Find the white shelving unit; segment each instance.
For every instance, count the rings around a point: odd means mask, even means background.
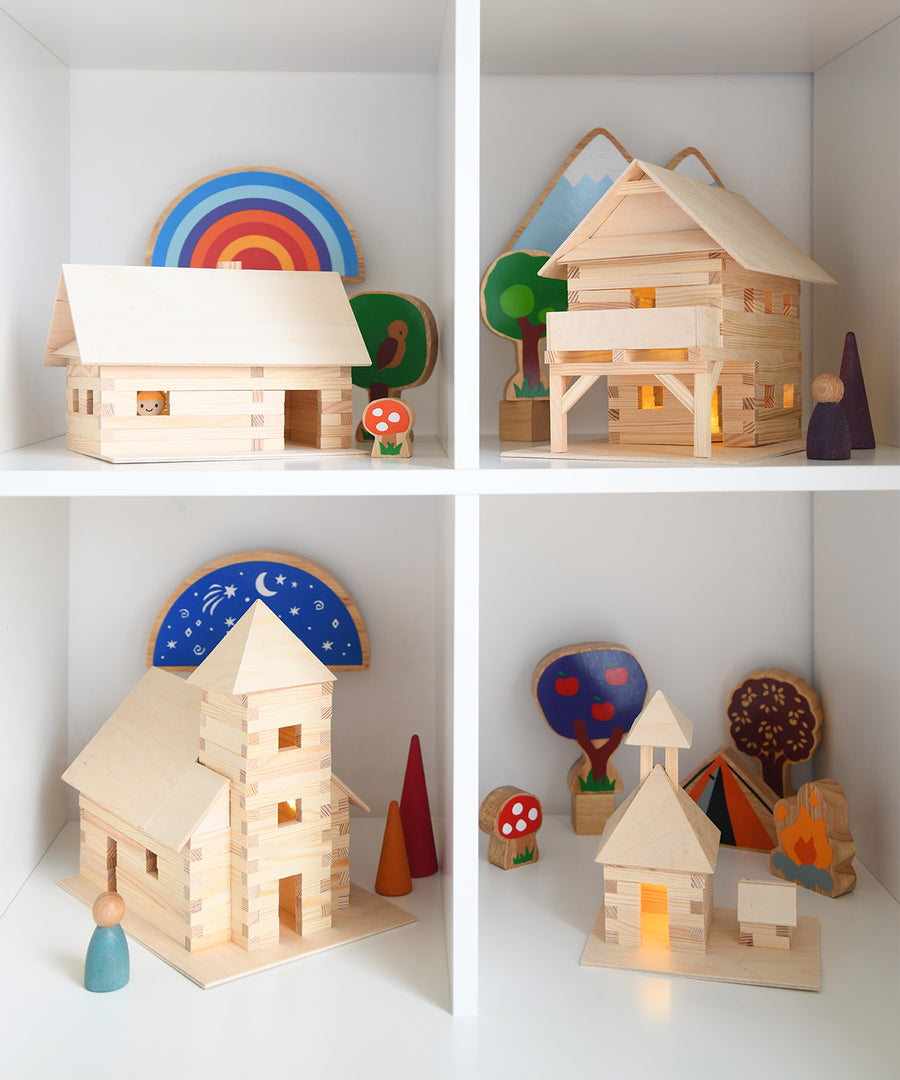
[[[151,9],[107,0],[0,0],[0,195],[8,208],[0,273],[0,668],[6,693],[3,872],[0,876],[0,1041],[18,1076],[43,1075],[55,1066],[106,1077],[127,1058],[132,1076],[156,1075],[161,1062],[136,1050],[140,1015],[180,1050],[164,1067],[175,1076],[231,1063],[283,1065],[299,1059],[294,1024],[321,1033],[304,1064],[372,1071],[386,1023],[409,1034],[398,1075],[481,1076],[512,1065],[523,1076],[545,1077],[576,1063],[628,1064],[637,1039],[658,1036],[647,1059],[685,1077],[710,1050],[718,1062],[751,1029],[776,1060],[794,1052],[794,1028],[806,1031],[805,1065],[853,1065],[869,1079],[895,1070],[900,878],[900,393],[900,9],[896,0],[761,0],[751,8],[651,0],[630,10],[593,0],[569,0],[551,11],[537,0],[452,0],[223,5],[162,0]],[[321,561],[350,587],[369,623],[374,666],[338,680],[334,755],[342,776],[379,809],[398,793],[409,734],[422,735],[443,871],[411,894],[418,927],[314,959],[324,1000],[304,986],[304,963],[203,994],[138,949],[128,991],[101,999],[81,991],[78,971],[90,917],[51,883],[75,866],[74,806],[58,775],[140,675],[148,627],[164,597],[191,570],[220,553],[279,546]],[[857,332],[879,448],[834,465],[793,457],[743,467],[601,466],[501,459],[495,407],[510,367],[508,347],[479,326],[479,277],[573,145],[592,127],[607,126],[633,154],[659,161],[694,143],[723,176],[819,260],[841,284],[805,299],[807,375],[837,369],[844,330]],[[155,217],[193,179],[238,164],[273,164],[305,174],[337,197],[359,233],[368,272],[364,285],[422,295],[437,313],[442,349],[435,377],[412,394],[418,417],[414,459],[112,466],[64,451],[62,375],[39,366],[61,261],[139,263]],[[553,646],[598,638],[624,641],[696,725],[692,764],[727,739],[723,700],[731,686],[754,667],[779,663],[807,676],[823,695],[829,734],[808,775],[836,775],[848,792],[861,887],[839,901],[800,897],[823,924],[823,990],[817,996],[585,971],[576,962],[601,900],[589,839],[573,837],[562,817],[550,817],[535,869],[504,874],[485,864],[476,825],[479,796],[500,783],[518,783],[540,795],[550,816],[566,812],[563,776],[575,753],[543,725],[530,697],[531,668]],[[758,857],[725,853],[715,886],[726,907],[738,873],[765,874]],[[381,824],[373,820],[357,832],[353,874],[374,876]],[[56,1040],[14,1003],[35,997],[55,1016]],[[262,1048],[232,1034],[277,1018]],[[759,1059],[729,1061],[729,1076],[759,1075]],[[615,759],[628,787],[637,773],[625,750]]]

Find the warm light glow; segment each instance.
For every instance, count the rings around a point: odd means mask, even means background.
[[[722,432],[722,390],[721,386],[717,386],[713,395],[711,403],[711,432],[713,436],[721,436]]]
[[[783,390],[783,404],[784,408],[792,408],[794,405],[794,385],[789,383],[784,385]]]
[[[639,394],[638,404],[640,409],[661,409],[663,406],[663,387],[659,385],[657,386],[641,386],[638,388]]]
[[[655,308],[656,292],[654,287],[641,287],[632,290],[632,304],[634,308]]]
[[[669,942],[667,886],[663,885],[653,885],[641,883],[641,945],[649,944],[669,948]]]
[[[640,999],[642,1019],[663,1024],[669,1020],[671,1012],[671,993],[672,981],[667,979],[646,978],[641,980],[640,987]]]

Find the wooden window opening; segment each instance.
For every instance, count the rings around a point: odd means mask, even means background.
[[[638,387],[638,405],[639,409],[663,409],[663,387],[660,385],[651,385]]]

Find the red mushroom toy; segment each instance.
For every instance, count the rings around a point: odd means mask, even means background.
[[[362,425],[374,438],[372,457],[410,457],[412,452],[412,429],[415,419],[415,413],[413,407],[401,399],[380,398],[369,403],[363,412]]]
[[[507,785],[493,789],[485,798],[480,806],[479,823],[481,830],[490,836],[488,858],[491,863],[505,869],[538,861],[538,849],[536,835],[542,823],[542,811],[541,804],[537,797],[514,786]]]

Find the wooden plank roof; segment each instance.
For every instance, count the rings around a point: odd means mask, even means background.
[[[64,366],[71,361],[85,365],[170,366],[230,366],[283,367],[366,366],[372,365],[339,275],[335,272],[305,272],[129,266],[63,265],[44,360],[46,366]]]
[[[622,248],[622,239],[633,240],[634,254],[662,253],[676,249],[655,247],[647,238],[680,233],[688,245],[685,250],[699,250],[697,228],[708,238],[707,249],[724,251],[746,269],[774,276],[822,284],[835,284],[835,280],[741,195],[677,172],[635,159],[540,270],[541,276],[566,278],[568,265],[582,261],[593,261],[607,257],[625,257],[630,251]],[[603,256],[603,240],[615,237],[617,254]]]
[[[152,667],[63,774],[63,780],[94,802],[169,849],[180,850],[207,815],[224,798],[223,828],[228,826],[228,779],[197,763],[199,744],[201,690],[174,674]]]

